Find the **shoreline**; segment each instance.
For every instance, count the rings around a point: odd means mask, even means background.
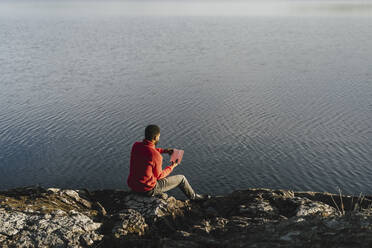
[[[368,247],[372,242],[372,196],[354,196],[317,192],[280,190],[260,188],[251,188],[234,191],[228,194],[213,197],[202,202],[182,201],[166,194],[154,197],[143,197],[126,190],[108,189],[97,190],[48,188],[31,186],[0,191],[0,246],[5,247],[124,247],[251,247],[301,247],[305,246],[318,247]]]

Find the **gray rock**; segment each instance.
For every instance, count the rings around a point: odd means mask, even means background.
[[[117,220],[116,221],[112,230],[112,232],[115,238],[119,239],[130,234],[135,234],[140,236],[143,235],[148,228],[148,226],[145,221],[145,220],[142,215],[138,211],[131,209],[126,209],[121,212],[116,214],[113,218]]]
[[[11,236],[16,234],[21,230],[23,229],[26,224],[26,223],[28,216],[26,214],[14,211],[7,211],[1,208],[0,213],[0,233],[4,235]]]
[[[170,197],[166,194],[164,194],[152,197],[144,196],[133,193],[124,198],[125,208],[132,209],[137,211],[144,217],[147,222],[153,223],[161,217],[171,214],[171,212],[168,208],[168,201],[175,200],[174,197]]]
[[[290,232],[285,235],[281,237],[280,236],[280,240],[288,241],[292,241],[294,238],[294,237],[299,235],[301,233],[298,231],[292,231],[294,232]]]
[[[78,192],[79,191],[73,190],[62,190],[61,189],[60,194],[65,195],[71,198],[76,202],[83,205],[85,207],[90,209],[92,206],[92,204],[87,200],[81,197],[80,196]]]
[[[8,237],[4,240],[2,245],[6,246],[25,247],[55,247],[59,246],[70,247],[80,247],[80,240],[81,238],[91,244],[95,241],[101,240],[104,236],[96,232],[102,224],[93,222],[90,218],[78,212],[70,212],[70,215],[62,211],[58,211],[51,214],[26,214],[21,212],[11,211],[0,211],[0,233],[4,234]]]
[[[305,198],[298,200],[300,204],[296,211],[296,216],[300,216],[317,215],[321,215],[325,217],[328,216],[332,215],[336,215],[338,213],[335,208],[323,203],[309,200]]]

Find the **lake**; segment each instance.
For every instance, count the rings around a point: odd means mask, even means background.
[[[111,188],[128,189],[126,182],[129,170],[130,149],[133,143],[143,139],[145,125],[156,124],[162,129],[158,147],[184,149],[185,153],[182,163],[171,175],[184,174],[197,192],[223,195],[234,190],[255,187],[337,192],[338,188],[345,194],[372,194],[372,3],[305,2],[299,1],[270,3],[240,2],[226,4],[222,2],[153,2],[29,1],[0,1],[0,185],[1,189],[37,184],[46,187],[86,188],[90,189]],[[173,194],[182,198],[182,193],[174,189]],[[166,154],[162,165],[168,164],[169,158]]]

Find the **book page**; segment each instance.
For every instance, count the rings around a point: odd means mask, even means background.
[[[175,162],[178,158],[178,164],[180,164],[182,160],[184,152],[184,150],[174,149],[173,148],[173,152],[170,158],[170,162]]]

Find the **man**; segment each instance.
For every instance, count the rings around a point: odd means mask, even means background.
[[[162,162],[163,158],[161,154],[166,153],[170,155],[173,153],[173,149],[164,149],[154,147],[158,144],[160,136],[160,128],[156,125],[150,125],[145,128],[145,139],[141,142],[135,142],[132,147],[130,161],[130,170],[127,182],[128,186],[134,191],[149,196],[157,195],[177,187],[191,200],[199,200],[210,199],[209,195],[196,194],[184,175],[180,175],[168,176],[174,169],[178,165],[177,161],[170,164],[163,171],[162,166]]]

